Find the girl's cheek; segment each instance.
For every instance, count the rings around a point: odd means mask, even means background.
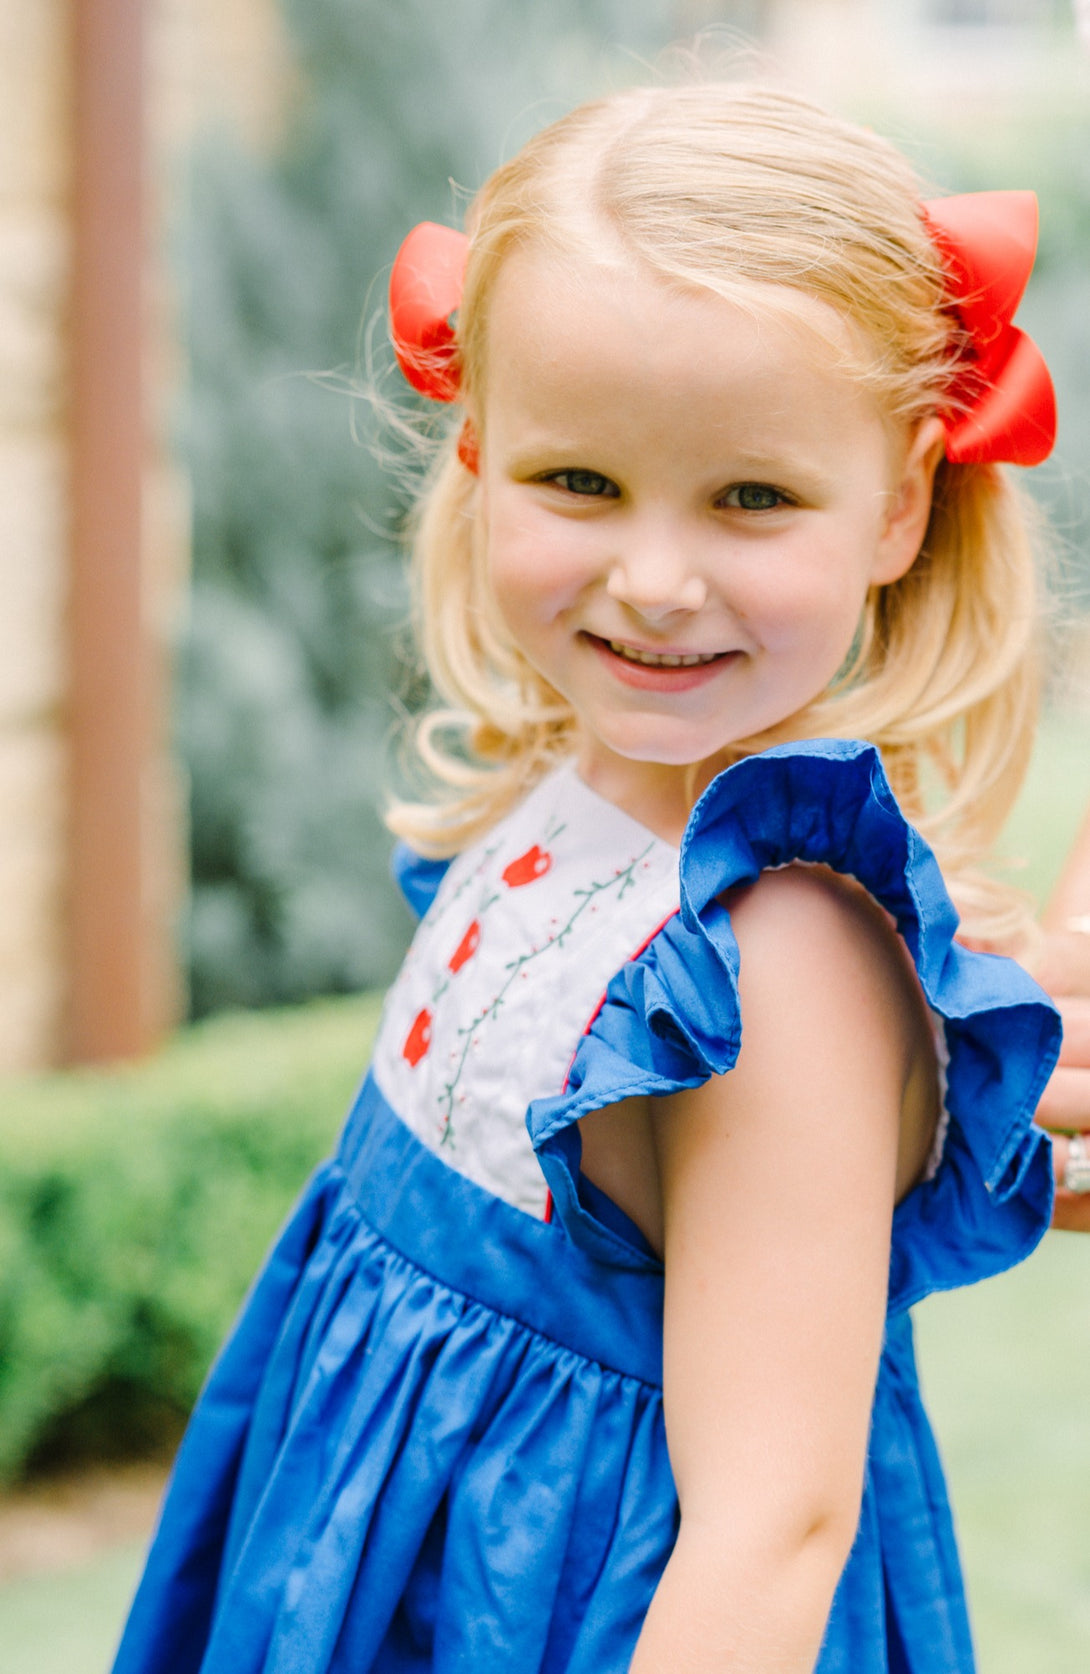
[[[551,599],[559,600],[584,576],[585,566],[576,542],[567,537],[564,530],[556,528],[554,520],[526,519],[494,532],[492,570],[494,586],[499,590],[516,592],[527,601],[532,598],[544,604]]]
[[[550,586],[548,566],[541,553],[522,545],[508,547],[495,553],[494,561],[490,568],[490,585],[496,605],[510,628],[517,633],[548,615]]]

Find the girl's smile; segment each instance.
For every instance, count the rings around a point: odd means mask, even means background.
[[[493,298],[481,425],[480,534],[494,598],[514,640],[529,662],[574,707],[580,723],[582,773],[595,787],[646,819],[649,797],[660,812],[651,823],[674,828],[691,799],[693,764],[714,766],[730,746],[789,720],[827,687],[851,648],[868,588],[894,579],[910,567],[924,535],[941,432],[927,422],[908,448],[888,430],[873,399],[846,363],[859,361],[859,344],[831,306],[782,287],[749,287],[736,302],[706,291],[676,289],[622,261],[566,261],[525,250],[506,259]]]
[[[586,639],[610,665],[613,677],[637,690],[669,692],[679,692],[693,690],[713,677],[718,666],[734,654],[729,652],[695,652],[687,650],[655,650],[616,640],[606,640],[587,633]]]

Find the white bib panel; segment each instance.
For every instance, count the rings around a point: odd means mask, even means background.
[[[546,1187],[526,1130],[526,1110],[533,1099],[562,1091],[575,1049],[616,971],[643,946],[679,905],[678,851],[585,786],[570,763],[548,776],[487,837],[453,861],[388,994],[375,1048],[373,1071],[382,1094],[412,1131],[456,1169],[512,1205],[540,1218],[546,1201]]]

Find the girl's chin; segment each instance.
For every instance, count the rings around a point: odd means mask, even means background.
[[[588,760],[612,761],[629,769],[644,769],[651,773],[669,774],[673,770],[688,774],[707,765],[713,774],[734,758],[732,743],[719,740],[694,740],[678,734],[651,736],[633,729],[621,728],[583,734],[582,756]]]

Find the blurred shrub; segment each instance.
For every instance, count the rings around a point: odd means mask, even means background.
[[[0,1139],[0,1479],[15,1477],[31,1462],[87,1453],[118,1457],[172,1441],[275,1230],[313,1167],[331,1149],[368,1053],[379,1010],[378,996],[312,1003],[292,1013],[226,1016],[182,1032],[157,1060],[115,1072],[77,1072],[6,1084]]]
[[[1084,611],[1090,607],[1090,108],[1083,107],[1067,121],[1043,110],[1030,115],[1022,127],[1018,157],[1004,158],[1004,181],[1034,187],[1040,199],[1041,231],[1037,265],[1018,320],[1034,337],[1046,356],[1056,387],[1059,423],[1056,452],[1044,466],[1028,474],[1028,485],[1046,507],[1058,540],[1063,601]]]
[[[378,815],[384,763],[399,708],[413,705],[421,687],[403,652],[406,601],[397,544],[405,496],[352,431],[373,436],[368,409],[348,392],[367,365],[367,327],[382,310],[385,273],[405,232],[418,219],[455,220],[465,197],[522,138],[619,69],[602,54],[601,41],[628,50],[618,73],[630,79],[670,28],[666,0],[552,0],[543,8],[511,7],[502,0],[467,0],[452,13],[424,0],[280,0],[295,52],[298,93],[274,154],[253,156],[229,133],[211,133],[192,160],[176,257],[187,316],[189,380],[179,442],[192,479],[194,592],[191,625],[179,657],[176,739],[191,785],[192,896],[186,931],[192,1012],[273,1002],[385,983],[397,964],[409,924],[386,881],[389,842]]]

